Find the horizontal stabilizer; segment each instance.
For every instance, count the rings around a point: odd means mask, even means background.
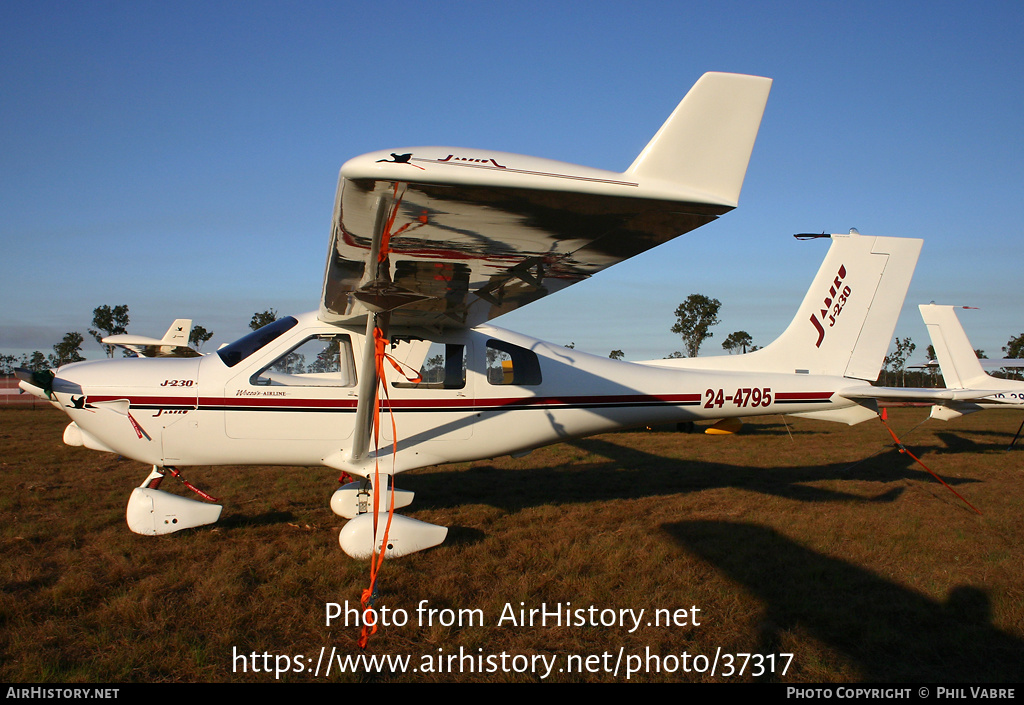
[[[860,404],[840,409],[790,414],[793,416],[815,420],[846,424],[852,426],[876,417],[878,412],[874,404],[864,406]]]
[[[952,389],[880,387],[865,385],[861,387],[842,389],[841,396],[850,399],[870,399],[899,402],[932,402],[961,401],[965,402],[987,400],[992,395],[1000,393],[998,389]]]

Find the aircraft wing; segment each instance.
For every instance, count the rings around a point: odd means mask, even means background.
[[[319,317],[327,322],[357,323],[369,312],[391,312],[391,326],[471,327],[564,288],[610,266],[707,223],[735,207],[771,84],[769,79],[731,74],[704,74],[629,169],[618,173],[507,153],[446,147],[422,147],[372,153],[350,160],[341,169]]]
[[[1024,358],[989,359],[978,359],[984,370],[994,370],[1020,368],[1024,368]]]

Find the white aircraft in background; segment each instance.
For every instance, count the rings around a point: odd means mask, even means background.
[[[930,304],[918,306],[928,331],[946,387],[957,390],[970,390],[976,397],[972,400],[949,401],[932,406],[930,417],[942,420],[949,420],[984,409],[1007,408],[1018,408],[1024,410],[1024,381],[1002,379],[991,376],[985,372],[955,312],[955,306]]]
[[[152,338],[130,334],[117,334],[105,337],[100,341],[104,344],[112,345],[126,349],[142,357],[196,357],[200,355],[197,351],[188,346],[192,325],[192,319],[176,319],[161,339]]]
[[[153,467],[128,504],[129,527],[142,534],[165,533],[216,521],[221,507],[173,495],[156,488],[164,474],[189,465],[256,464],[327,467],[362,478],[336,491],[331,508],[348,519],[339,541],[348,554],[362,558],[380,549],[395,557],[441,543],[448,529],[386,512],[410,503],[412,493],[394,490],[387,478],[413,468],[520,453],[575,437],[646,424],[783,413],[854,423],[875,416],[875,400],[902,392],[873,388],[920,250],[922,241],[838,234],[795,319],[777,342],[749,355],[637,364],[586,354],[491,326],[486,322],[717,218],[736,206],[771,83],[767,78],[713,73],[703,75],[627,171],[618,173],[500,152],[444,147],[420,147],[362,155],[342,165],[319,311],[278,320],[211,354],[191,359],[142,358],[86,362],[61,367],[51,379],[22,375],[22,388],[50,398],[71,417],[65,442],[117,453]]]

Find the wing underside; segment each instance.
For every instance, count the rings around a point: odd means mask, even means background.
[[[355,322],[371,310],[392,310],[392,326],[472,327],[585,279],[601,270],[705,224],[731,209],[726,206],[547,191],[342,179],[324,285],[321,318],[336,322]],[[380,242],[376,276],[368,276],[376,240]]]

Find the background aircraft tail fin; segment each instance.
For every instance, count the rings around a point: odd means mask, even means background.
[[[772,82],[769,78],[712,72],[703,74],[625,173],[638,179],[673,182],[707,194],[710,201],[736,206]]]
[[[990,386],[991,378],[984,370],[965,332],[957,317],[953,306],[929,304],[918,306],[930,336],[946,387],[955,389]]]
[[[171,345],[185,347],[189,346],[189,341],[192,325],[192,319],[176,319],[167,331],[160,342],[164,345]]]

